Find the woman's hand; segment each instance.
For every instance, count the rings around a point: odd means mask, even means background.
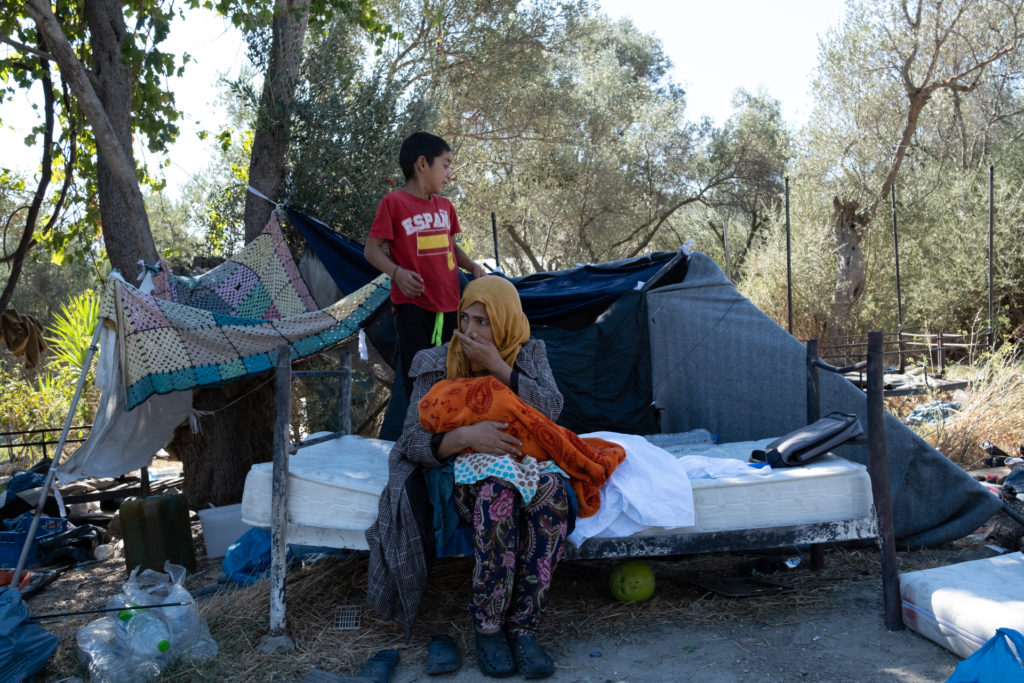
[[[485,420],[474,424],[457,428],[445,434],[437,453],[443,460],[467,449],[475,452],[496,455],[508,455],[517,456],[521,455],[520,447],[523,442],[504,431],[509,424],[492,420]]]
[[[452,335],[459,340],[463,351],[468,360],[483,368],[503,382],[507,383],[511,368],[507,365],[501,357],[496,346],[493,342],[479,338],[475,335],[467,335],[456,329]]]

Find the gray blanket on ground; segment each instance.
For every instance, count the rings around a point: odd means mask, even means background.
[[[805,347],[738,292],[710,257],[695,251],[690,258],[684,282],[650,290],[647,297],[654,399],[661,412],[661,432],[682,432],[702,427],[719,434],[723,441],[739,441],[781,436],[806,423],[806,394]],[[896,538],[901,545],[924,546],[960,538],[974,531],[1002,506],[998,498],[888,413],[885,421]],[[836,411],[857,414],[866,430],[866,395],[841,376],[821,372],[821,415]],[[867,465],[867,447],[847,444],[836,452],[844,457]]]

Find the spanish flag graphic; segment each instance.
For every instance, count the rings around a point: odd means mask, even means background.
[[[419,256],[440,255],[449,253],[449,234],[447,229],[443,228],[441,229],[427,230],[418,232],[416,236],[417,242],[417,252]]]

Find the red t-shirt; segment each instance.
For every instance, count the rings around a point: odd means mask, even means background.
[[[460,297],[459,283],[453,236],[461,231],[453,205],[448,199],[437,195],[422,199],[404,190],[397,190],[383,196],[368,237],[388,241],[391,259],[402,268],[418,272],[424,278],[424,291],[420,296],[412,298],[405,296],[397,285],[392,286],[391,297],[393,304],[412,303],[426,310],[437,312],[449,312],[457,310]]]

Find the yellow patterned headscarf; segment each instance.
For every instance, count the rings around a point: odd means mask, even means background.
[[[472,280],[465,289],[459,305],[458,316],[461,321],[461,314],[466,307],[478,302],[483,303],[487,311],[495,343],[502,359],[512,368],[521,347],[530,338],[530,327],[527,317],[523,312],[518,292],[511,282],[500,276],[489,275]],[[465,355],[457,338],[453,338],[449,345],[446,364],[448,379],[471,377],[473,372],[480,372],[483,368],[472,366]]]

